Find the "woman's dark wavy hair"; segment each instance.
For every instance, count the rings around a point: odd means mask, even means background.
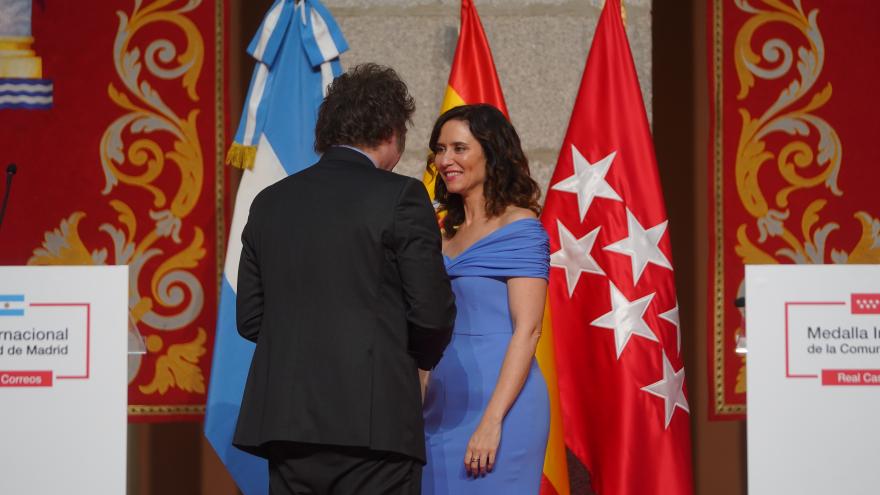
[[[527,158],[522,150],[519,136],[514,128],[501,111],[493,106],[485,104],[479,104],[455,107],[442,114],[436,122],[431,134],[429,145],[432,152],[436,151],[440,132],[444,124],[452,120],[466,122],[471,133],[481,145],[486,159],[486,179],[483,192],[486,200],[485,209],[486,215],[490,218],[501,215],[509,205],[530,209],[539,215],[540,207],[538,202],[540,195],[540,188],[530,175]],[[439,177],[435,184],[435,199],[440,203],[440,211],[445,211],[444,228],[448,236],[453,237],[457,228],[463,223],[465,215],[462,196],[449,193],[444,182]]]
[[[414,101],[409,93],[406,85],[392,68],[370,63],[365,63],[354,67],[336,78],[329,87],[327,95],[320,106],[315,131],[315,150],[321,154],[333,145],[350,145],[371,148],[388,139],[396,132],[401,140],[405,138],[407,128],[415,109]]]

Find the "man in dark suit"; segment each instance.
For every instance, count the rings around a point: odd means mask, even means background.
[[[245,229],[238,281],[237,318],[239,334],[256,343],[233,443],[241,449],[268,458],[271,494],[419,494],[425,454],[418,368],[428,370],[438,362],[450,338],[455,315],[454,300],[442,260],[437,223],[424,186],[416,180],[390,172],[400,159],[415,103],[393,69],[365,63],[352,69],[333,81],[318,114],[315,149],[323,155],[318,163],[265,189],[254,199]]]

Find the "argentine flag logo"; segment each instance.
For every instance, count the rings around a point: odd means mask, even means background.
[[[0,294],[0,317],[11,316],[24,316],[25,299],[23,294]]]

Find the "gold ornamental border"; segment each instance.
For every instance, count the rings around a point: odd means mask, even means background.
[[[731,404],[726,401],[725,388],[725,372],[724,343],[726,339],[724,331],[725,308],[724,271],[724,226],[723,213],[724,209],[723,150],[723,18],[723,0],[713,0],[713,45],[714,109],[713,156],[714,227],[713,320],[713,375],[714,379],[713,396],[714,413],[718,415],[741,415],[746,413],[746,406],[742,404]]]
[[[225,19],[224,0],[214,0],[214,55],[215,59],[214,82],[214,112],[215,150],[214,154],[215,230],[215,291],[216,299],[219,303],[225,257],[226,242],[225,237],[225,171],[224,167],[225,137],[224,113],[225,107],[224,75],[225,71],[225,49],[224,36]],[[188,417],[194,421],[205,415],[205,405],[128,405],[128,415],[133,417],[152,416],[169,416]]]
[[[226,146],[225,109],[225,53],[226,47],[224,42],[225,26],[225,0],[215,0],[215,124],[215,154],[214,158],[215,180],[215,210],[216,240],[215,244],[216,278],[216,300],[219,307],[225,261],[226,240],[225,235],[225,155]]]
[[[186,405],[163,406],[151,405],[128,405],[128,412],[130,416],[200,416],[205,414],[205,406],[201,405],[190,406]]]

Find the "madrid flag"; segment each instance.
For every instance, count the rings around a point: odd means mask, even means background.
[[[606,0],[546,200],[542,221],[551,239],[551,273],[549,295],[556,366],[566,448],[588,469],[593,490],[599,495],[692,494],[689,402],[687,396],[667,218],[647,118],[621,15],[620,0]]]

